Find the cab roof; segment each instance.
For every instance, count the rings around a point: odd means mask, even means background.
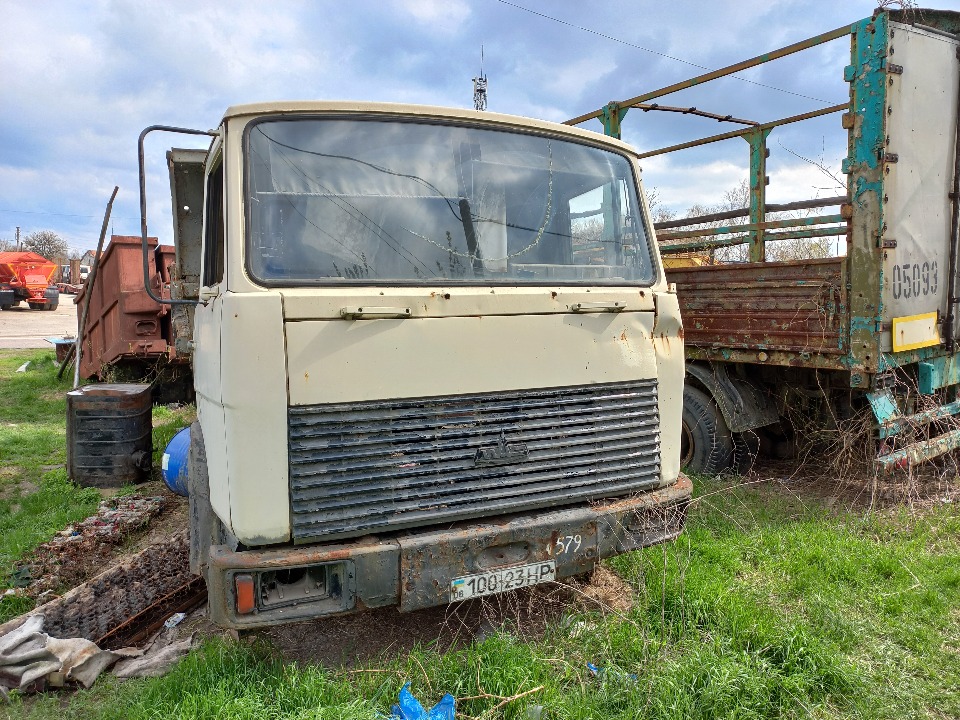
[[[602,143],[619,149],[633,155],[637,155],[637,150],[626,143],[599,133],[558,123],[519,116],[449,107],[393,103],[383,103],[348,101],[274,101],[230,106],[223,116],[224,122],[231,119],[253,116],[322,113],[343,113],[417,117],[427,119],[451,119],[505,126],[518,129],[534,129]]]

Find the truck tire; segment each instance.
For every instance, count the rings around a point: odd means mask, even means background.
[[[55,302],[51,303],[48,303],[43,309],[47,310],[48,311],[55,311],[58,307],[59,302]]]
[[[28,305],[31,310],[44,310],[44,303],[32,302],[28,301]]]
[[[718,475],[731,468],[734,457],[734,440],[717,406],[709,396],[695,387],[685,386],[683,393],[681,448],[681,467],[687,472],[709,475]]]

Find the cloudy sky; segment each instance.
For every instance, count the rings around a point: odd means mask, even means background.
[[[575,2],[568,0],[281,0],[269,1],[0,0],[0,239],[13,240],[17,225],[23,234],[44,228],[58,232],[77,250],[95,247],[105,206],[114,185],[121,187],[111,223],[115,234],[139,234],[136,145],[138,133],[151,123],[211,129],[229,104],[282,99],[357,99],[472,107],[472,78],[479,72],[482,46],[491,110],[559,121],[594,110],[610,100],[624,99],[853,22],[872,13],[877,0],[599,0]],[[850,55],[845,37],[817,49],[662,99],[661,103],[689,106],[761,121],[792,115],[847,100],[842,70]],[[667,207],[681,212],[694,203],[714,204],[746,175],[746,142],[734,140],[702,149],[644,161],[644,177]],[[846,143],[835,116],[775,131],[770,140],[770,200],[783,201],[835,194],[830,179],[800,156],[838,167]],[[625,120],[624,139],[644,150],[733,129],[710,120],[634,111]],[[149,144],[150,234],[171,238],[170,201],[162,150],[173,142],[168,135]],[[930,0],[940,8],[960,10],[960,0]],[[584,127],[600,131],[600,123],[589,121]]]

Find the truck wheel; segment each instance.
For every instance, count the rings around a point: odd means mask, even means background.
[[[44,304],[42,303],[28,302],[28,305],[31,310],[43,310],[44,308]]]
[[[56,303],[49,303],[43,308],[49,311],[55,311],[58,307],[58,302]]]
[[[688,472],[712,475],[717,475],[730,468],[734,457],[734,443],[733,438],[718,408],[711,398],[697,388],[686,386],[683,392],[681,451],[681,467]]]

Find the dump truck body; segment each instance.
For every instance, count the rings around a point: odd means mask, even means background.
[[[153,399],[158,402],[190,402],[193,398],[189,352],[183,352],[183,342],[177,343],[183,332],[175,320],[183,311],[175,311],[150,297],[144,288],[141,237],[113,235],[98,260],[95,282],[82,284],[75,299],[79,321],[87,307],[80,360],[80,376],[86,379],[135,381],[142,380],[153,383]],[[177,258],[172,245],[158,245],[156,238],[148,238],[148,271],[151,289],[162,298],[171,298],[171,270]]]

